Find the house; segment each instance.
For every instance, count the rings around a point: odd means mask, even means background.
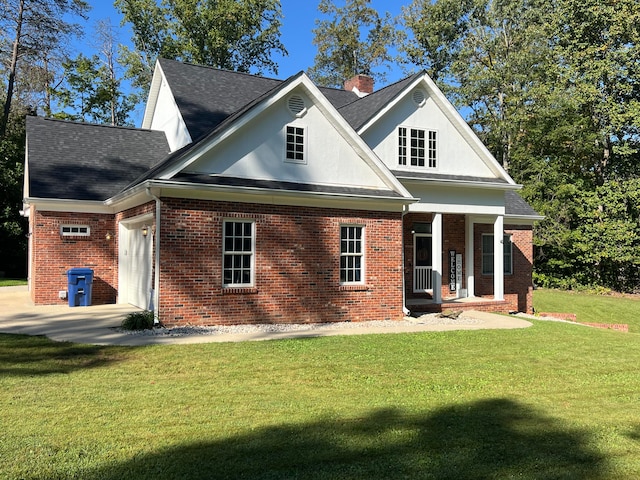
[[[160,322],[169,325],[400,319],[405,313],[465,307],[494,311],[531,311],[532,275],[532,224],[540,218],[516,192],[520,187],[506,173],[424,71],[374,92],[370,77],[354,76],[343,90],[318,87],[302,72],[284,81],[161,59],[157,62],[141,129],[85,124],[28,116],[24,202],[29,221],[29,286],[35,304],[65,303],[68,269],[85,266],[94,270],[92,303],[126,303],[154,309]]]

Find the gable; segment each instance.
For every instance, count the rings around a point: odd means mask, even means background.
[[[216,175],[239,178],[308,184],[343,186],[377,189],[389,189],[388,182],[367,164],[367,152],[336,126],[332,119],[316,105],[315,100],[304,88],[298,87],[272,105],[258,116],[236,129],[223,141],[214,145],[196,161],[184,169],[183,173]],[[295,128],[302,132],[303,160],[286,159],[287,127]],[[290,109],[288,103],[293,98],[300,98],[304,103],[304,111],[296,116]]]
[[[491,178],[509,183],[514,183],[462,118],[435,85],[424,73],[412,83],[405,86],[404,91],[389,103],[372,118],[362,126],[359,132],[363,138],[390,169],[444,176],[461,176]],[[427,144],[429,132],[435,132],[436,144],[436,167],[419,167],[399,164],[399,127],[405,127],[407,131],[407,141],[410,145],[411,130],[421,130],[425,132]]]

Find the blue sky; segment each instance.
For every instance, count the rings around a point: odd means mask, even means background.
[[[312,43],[313,36],[312,31],[315,27],[315,21],[320,15],[317,9],[318,0],[281,0],[282,10],[284,17],[281,29],[281,39],[289,53],[289,57],[276,58],[279,68],[277,77],[284,79],[302,70],[306,70],[312,65],[316,51],[315,47]],[[95,22],[99,20],[109,18],[113,26],[119,26],[122,18],[113,6],[113,2],[109,0],[88,0],[92,7],[88,25],[85,26],[85,45],[91,43],[90,39],[93,34]],[[382,16],[388,10],[394,17],[400,13],[402,4],[409,4],[409,0],[402,2],[395,0],[372,0],[371,4]],[[120,41],[127,44],[131,34],[122,27]],[[402,77],[402,73],[393,71],[388,76],[389,81],[395,81]],[[340,6],[344,3],[336,0],[336,4]]]

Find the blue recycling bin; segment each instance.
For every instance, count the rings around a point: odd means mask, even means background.
[[[67,271],[68,281],[68,303],[70,307],[83,306],[91,306],[92,286],[94,273],[92,269],[86,268],[73,268]]]

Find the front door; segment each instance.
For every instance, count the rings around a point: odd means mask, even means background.
[[[153,247],[153,237],[152,230],[148,226],[148,220],[138,222],[120,223],[119,257],[119,303],[127,303],[147,310],[151,303]]]
[[[431,291],[433,288],[432,280],[433,276],[432,257],[432,236],[429,234],[414,234],[414,279],[413,290],[417,293],[421,292],[423,293]]]

